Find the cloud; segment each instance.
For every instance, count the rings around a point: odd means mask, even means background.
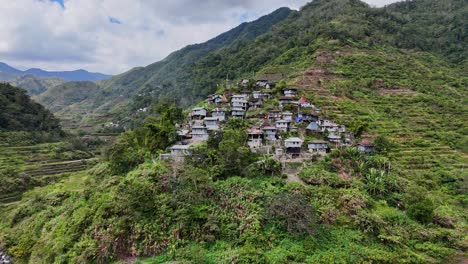
[[[203,42],[236,26],[241,22],[253,20],[283,6],[298,9],[309,1],[305,0],[181,0],[162,1],[130,0],[1,0],[0,11],[0,60],[15,66],[22,65],[29,67],[38,67],[50,70],[68,70],[80,68],[114,74],[123,72],[133,67],[146,65],[162,59],[171,52],[190,44]],[[396,0],[366,0],[372,5],[383,6]]]

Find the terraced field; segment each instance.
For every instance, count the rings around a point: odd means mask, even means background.
[[[27,189],[36,186],[44,185],[51,182],[55,182],[65,174],[86,170],[97,162],[91,153],[73,149],[67,143],[61,142],[56,143],[49,143],[30,146],[10,147],[4,145],[0,146],[0,171],[5,171],[9,172],[10,177],[15,177],[8,184],[18,184],[19,188],[6,188],[1,190],[15,190],[13,191],[2,191],[5,193],[0,193],[0,204],[4,204],[14,202],[20,199],[23,192]]]

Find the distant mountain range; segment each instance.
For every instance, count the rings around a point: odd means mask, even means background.
[[[19,70],[5,63],[0,62],[0,80],[8,80],[13,78],[17,76],[26,75],[32,75],[38,77],[49,78],[53,77],[60,78],[66,81],[95,81],[107,79],[112,76],[100,73],[89,72],[85,70],[81,69],[72,71],[47,71],[40,69],[36,68],[32,68],[25,71]]]

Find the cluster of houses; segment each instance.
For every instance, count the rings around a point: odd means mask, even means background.
[[[280,158],[295,158],[312,154],[323,154],[329,152],[331,147],[347,146],[353,144],[354,140],[352,133],[347,132],[346,127],[329,120],[319,118],[320,109],[309,102],[304,96],[299,97],[297,88],[284,88],[278,100],[278,104],[276,108],[263,113],[261,117],[252,118],[252,121],[258,121],[256,125],[247,130],[248,138],[248,146],[255,152],[275,155]],[[200,107],[193,108],[189,114],[187,124],[178,127],[178,132],[180,144],[171,147],[171,153],[163,154],[163,158],[173,158],[184,157],[192,154],[191,144],[207,141],[212,130],[221,130],[225,120],[232,118],[246,119],[247,111],[254,109],[262,109],[265,101],[276,97],[271,89],[276,85],[266,80],[257,80],[256,86],[262,90],[252,91],[243,91],[236,93],[230,91],[220,94],[208,95],[207,102],[211,109]],[[359,149],[366,153],[372,153],[372,145],[368,140],[358,145]],[[303,138],[305,134],[317,138],[323,138],[323,140],[315,140],[308,142],[305,147]],[[247,84],[249,80],[241,80],[238,86],[242,87]],[[288,137],[291,133],[300,136]],[[287,111],[286,108],[293,111]]]

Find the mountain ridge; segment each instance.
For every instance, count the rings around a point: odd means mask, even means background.
[[[15,68],[3,62],[0,62],[0,70],[1,72],[15,76],[20,75],[33,75],[39,77],[56,77],[64,79],[66,81],[97,81],[109,78],[112,76],[110,75],[104,74],[96,72],[90,72],[83,69],[74,70],[70,71],[48,71],[37,68],[31,68],[27,70],[23,71]]]

